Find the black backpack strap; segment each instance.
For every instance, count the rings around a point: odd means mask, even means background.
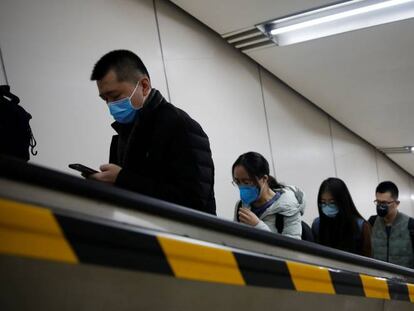
[[[311,227],[313,235],[314,240],[317,242],[319,241],[319,232],[320,218],[318,217],[315,219],[314,220],[312,224],[312,227]]]
[[[414,252],[414,219],[410,217],[408,223],[408,228],[411,240],[413,250]]]
[[[364,245],[364,230],[363,228],[366,221],[362,218],[359,218],[359,216],[356,220],[359,233],[357,239],[357,249],[358,253],[362,253]]]
[[[278,233],[281,234],[282,234],[284,227],[284,216],[280,214],[276,214],[275,221],[275,225]]]
[[[364,226],[365,220],[362,218],[357,218],[357,226],[359,231],[362,237],[363,228],[363,224]]]
[[[375,215],[371,216],[368,220],[368,221],[372,227],[373,227],[377,217],[377,215]]]
[[[302,240],[308,241],[310,242],[314,242],[314,238],[313,235],[312,230],[308,224],[306,222],[302,221],[301,220],[302,230],[302,237],[301,235]]]

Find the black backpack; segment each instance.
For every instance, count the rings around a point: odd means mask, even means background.
[[[407,227],[410,235],[413,250],[414,252],[414,219],[410,217],[408,223]],[[370,223],[371,227],[373,227],[375,222],[377,218],[377,215],[374,215],[370,217],[368,221]]]
[[[302,230],[302,234],[301,236],[302,240],[308,241],[310,242],[314,242],[314,239],[312,231],[310,227],[306,222],[302,221],[301,222]],[[277,232],[281,234],[283,232],[284,224],[284,216],[280,214],[276,214],[275,227],[276,225]]]
[[[27,161],[30,159],[29,148],[33,156],[38,153],[33,151],[34,147],[36,146],[36,142],[33,136],[29,123],[30,119],[32,118],[30,114],[25,111],[22,107],[18,105],[20,101],[18,97],[10,92],[10,88],[9,85],[1,85],[0,88],[0,154],[2,154],[18,158]]]

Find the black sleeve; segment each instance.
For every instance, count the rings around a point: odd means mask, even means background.
[[[314,220],[312,224],[312,229],[313,237],[315,242],[319,243],[319,218],[318,218],[314,219]]]
[[[119,165],[118,154],[118,142],[119,136],[117,135],[113,135],[110,147],[109,163],[111,163]]]

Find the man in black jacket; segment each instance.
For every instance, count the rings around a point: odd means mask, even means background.
[[[197,122],[192,119],[187,113],[167,102],[158,90],[152,88],[149,74],[145,66],[139,57],[130,51],[122,50],[116,50],[106,54],[96,63],[91,76],[91,80],[96,81],[100,96],[108,105],[110,112],[116,121],[111,125],[119,135],[113,136],[111,146],[109,163],[100,167],[101,172],[95,174],[90,177],[99,181],[105,182],[146,195],[161,199],[215,215],[216,211],[214,193],[214,167],[208,137]]]

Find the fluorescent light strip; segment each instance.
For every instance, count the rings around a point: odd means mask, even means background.
[[[277,45],[282,46],[334,35],[351,31],[403,20],[409,19],[414,17],[414,0],[352,0],[306,12],[282,18],[255,26],[274,41]]]
[[[414,146],[405,146],[403,147],[381,147],[378,149],[387,154],[407,154],[414,153]]]
[[[324,14],[324,12],[329,11],[331,11],[335,9],[340,9],[341,7],[345,7],[359,3],[366,1],[367,0],[350,0],[348,1],[347,1],[332,5],[324,7],[323,7],[309,11],[303,12],[299,14],[293,15],[278,19],[273,21],[273,23],[283,23],[300,18],[306,17],[308,16]]]
[[[414,1],[412,0],[391,0],[387,1],[351,10],[323,17],[318,18],[300,23],[284,27],[273,29],[271,32],[272,35],[276,35],[305,28],[314,26],[333,21],[374,11],[391,7]],[[277,21],[274,22],[277,23]]]

